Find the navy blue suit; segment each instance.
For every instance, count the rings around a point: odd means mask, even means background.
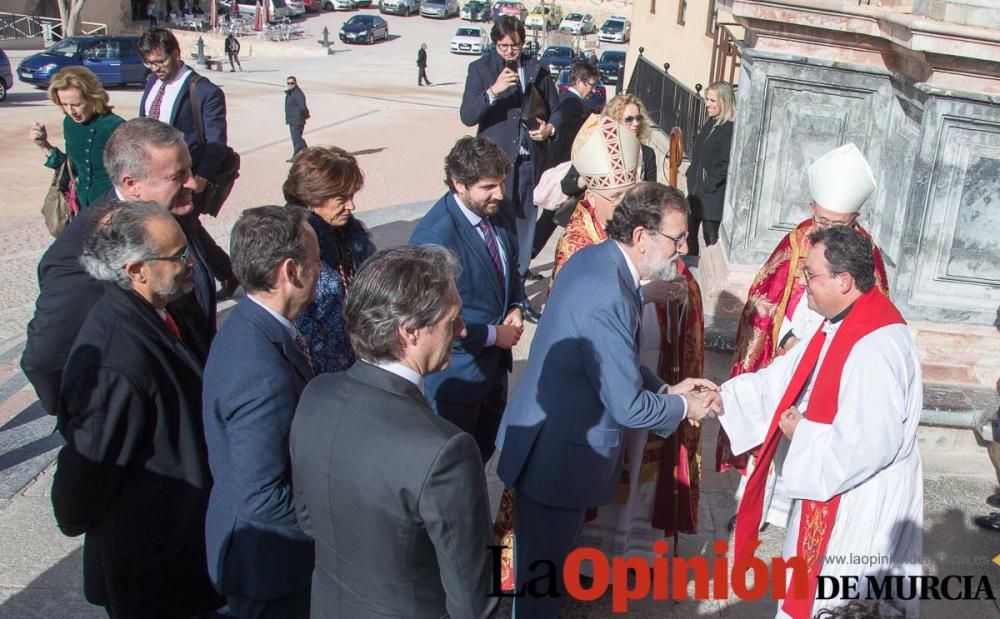
[[[510,307],[524,304],[525,296],[523,285],[516,271],[517,245],[509,216],[502,207],[491,219],[507,267],[505,281],[502,287],[484,240],[461,210],[452,193],[448,193],[437,202],[417,225],[410,239],[410,244],[433,244],[443,246],[454,252],[462,266],[457,282],[457,288],[463,303],[462,317],[466,325],[467,336],[455,342],[449,369],[425,377],[425,394],[437,413],[476,437],[484,462],[493,453],[497,427],[507,399],[507,376],[512,367],[511,351],[495,346],[486,346],[489,325],[501,325]]]
[[[270,608],[271,616],[300,617],[303,609],[308,613],[309,591],[314,560],[313,542],[298,526],[294,509],[289,444],[290,427],[300,395],[313,374],[307,359],[283,324],[248,297],[237,306],[217,334],[205,368],[203,399],[205,436],[214,483],[209,501],[205,530],[209,574],[215,587],[230,599],[231,611],[241,607],[233,598],[248,598],[262,602],[293,599],[298,605]]]
[[[497,441],[501,451],[497,473],[507,486],[515,488],[516,574],[519,584],[532,578],[527,566],[539,558],[558,562],[559,566],[573,546],[587,508],[610,503],[616,495],[623,461],[622,428],[642,428],[664,434],[673,432],[686,414],[682,397],[655,393],[664,383],[640,365],[638,345],[641,309],[635,283],[621,249],[611,240],[578,251],[559,272],[533,340],[526,366],[503,417]],[[520,598],[514,603],[518,618],[558,616],[560,598]]]

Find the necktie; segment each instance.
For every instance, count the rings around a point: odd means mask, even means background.
[[[179,327],[169,312],[165,310],[164,315],[164,321],[169,330],[180,340],[183,340]]]
[[[295,336],[295,341],[298,346],[311,366],[311,355],[310,355],[308,343],[302,334],[296,329]]]
[[[154,119],[159,120],[160,118],[160,113],[161,105],[165,94],[166,82],[160,82],[160,86],[151,104],[147,116]]]
[[[501,288],[503,288],[504,280],[504,273],[502,260],[497,239],[491,223],[486,219],[482,219],[477,226],[482,232],[487,249],[496,271]]]

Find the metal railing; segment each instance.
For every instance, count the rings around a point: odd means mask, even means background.
[[[41,36],[45,37],[47,32],[53,41],[64,38],[61,18],[28,15],[0,12],[0,40],[6,40]],[[78,34],[82,36],[91,35],[108,34],[107,26],[103,24],[90,22],[80,22],[80,30]]]
[[[728,27],[740,25],[727,23],[718,25],[714,41],[709,79],[709,83],[723,80],[735,85],[738,79],[742,53],[738,45],[739,40]]]
[[[663,133],[669,133],[672,128],[679,127],[684,134],[684,153],[692,152],[694,139],[698,130],[707,121],[707,113],[701,96],[670,76],[667,71],[655,65],[648,59],[641,55],[642,49],[631,74],[628,91],[638,96],[646,107],[651,120]]]

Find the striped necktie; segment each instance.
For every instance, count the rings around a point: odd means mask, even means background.
[[[501,288],[503,288],[504,280],[504,273],[502,260],[499,249],[499,245],[492,224],[488,221],[490,220],[483,218],[477,226],[482,232],[484,241],[496,271]]]

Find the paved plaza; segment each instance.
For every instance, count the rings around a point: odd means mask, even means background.
[[[458,112],[469,57],[448,54],[448,41],[461,22],[387,16],[392,39],[370,46],[347,46],[337,41],[330,56],[315,41],[325,25],[334,35],[349,13],[313,15],[303,23],[312,36],[263,53],[251,38],[243,41],[243,73],[208,73],[226,92],[229,115],[229,142],[242,156],[242,174],[219,219],[206,219],[207,228],[225,248],[229,229],[242,209],[263,204],[283,204],[281,186],[287,172],[291,146],[283,114],[285,76],[296,75],[312,113],[304,136],[309,145],[338,145],[357,155],[367,181],[357,198],[359,216],[371,229],[381,248],[405,242],[415,222],[444,191],[443,158],[457,137],[475,131],[460,124]],[[0,618],[44,617],[48,619],[104,617],[104,613],[83,601],[81,581],[81,538],[62,537],[55,526],[49,497],[54,455],[62,442],[17,366],[37,291],[35,268],[50,239],[38,213],[51,175],[38,149],[28,139],[28,126],[34,121],[46,123],[53,144],[61,145],[61,111],[40,91],[19,82],[0,106],[0,178],[4,179],[5,202],[0,214],[0,464]],[[990,562],[1000,551],[1000,535],[977,530],[971,520],[990,511],[983,499],[1000,490],[1000,480],[983,446],[971,431],[923,427],[920,435],[925,474],[925,568],[927,574],[985,576],[1000,596],[1000,566]],[[710,557],[712,541],[727,538],[726,525],[734,511],[735,474],[713,474],[717,422],[712,421],[703,430],[703,484],[698,535],[681,536],[681,555]],[[752,602],[729,599],[703,602],[642,600],[631,604],[628,617],[773,617],[774,603],[768,599]],[[1000,617],[1000,607],[993,601],[924,601],[923,616]],[[141,91],[135,88],[110,90],[114,111],[126,118],[136,117]],[[569,603],[566,617],[612,617],[610,594],[591,604]],[[728,374],[731,353],[709,351],[706,362],[707,377],[721,382]],[[428,42],[430,87],[417,87],[415,55],[421,42]],[[764,535],[760,556],[779,556],[784,531],[772,526]],[[533,329],[530,325],[515,352],[515,376],[525,360]],[[528,286],[536,307],[541,307],[547,281]],[[494,507],[502,489],[491,464],[488,471]],[[555,237],[540,260],[543,274],[549,272]],[[13,65],[31,51],[9,51]],[[509,604],[499,614],[509,616]]]

